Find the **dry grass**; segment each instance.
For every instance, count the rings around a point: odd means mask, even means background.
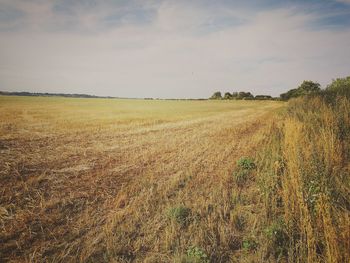
[[[261,256],[268,260],[295,262],[350,262],[350,207],[349,203],[350,183],[349,173],[350,169],[350,100],[345,97],[338,97],[328,103],[320,96],[312,98],[298,99],[290,102],[284,117],[272,124],[264,146],[265,150],[261,154],[259,162],[260,170],[258,174],[261,181],[260,185],[265,197],[265,207],[262,211],[267,218],[260,228],[265,229],[265,233],[261,233],[260,243],[265,245],[260,249]]]
[[[223,101],[163,101],[84,99],[0,97],[0,190],[0,260],[7,262],[188,262],[203,261],[204,253],[212,262],[243,261],[249,259],[260,224],[257,211],[263,211],[264,207],[260,197],[260,191],[255,182],[255,169],[243,186],[236,186],[232,175],[237,159],[243,156],[252,156],[257,150],[272,113],[283,105],[279,102]],[[319,208],[323,211],[325,228],[329,219],[329,206]],[[193,253],[187,250],[193,246],[197,247]],[[324,236],[331,241],[334,235]],[[182,213],[182,208],[186,208],[187,213]]]

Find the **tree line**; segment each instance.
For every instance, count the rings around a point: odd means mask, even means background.
[[[227,92],[222,96],[221,92],[220,91],[216,91],[210,98],[211,99],[220,99],[231,100],[235,99],[239,100],[243,99],[244,100],[254,100],[252,99],[261,100],[270,100],[274,99],[272,96],[268,95],[259,95],[255,96],[250,92],[242,92],[244,91],[239,92],[235,92],[231,93]]]
[[[14,92],[0,91],[0,95],[7,96],[28,96],[32,97],[36,96],[47,97],[59,97],[78,98],[114,98],[116,97],[104,96],[100,96],[84,94],[76,94],[56,93],[38,93],[22,91],[20,92]]]
[[[227,92],[223,94],[219,91],[215,92],[209,99],[224,100],[281,100],[286,101],[292,98],[323,93],[331,94],[334,93],[339,93],[347,95],[350,93],[350,76],[343,78],[338,78],[332,81],[325,89],[321,89],[321,85],[319,83],[308,80],[303,81],[298,87],[281,94],[279,97],[273,97],[269,95],[258,95],[254,96],[251,92],[235,92],[231,93]]]

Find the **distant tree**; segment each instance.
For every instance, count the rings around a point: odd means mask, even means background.
[[[210,98],[211,99],[222,99],[222,96],[220,91],[218,91],[214,93]]]
[[[244,98],[245,96],[245,92],[238,92],[238,94],[237,98],[240,99]]]
[[[233,92],[232,94],[232,98],[237,98],[238,96],[238,92]]]
[[[282,100],[288,100],[292,98],[293,98],[310,94],[316,93],[321,91],[320,84],[312,81],[303,81],[303,82],[298,88],[289,90],[288,92],[284,93],[283,92],[280,96]]]
[[[227,91],[224,95],[224,99],[232,99],[232,94],[228,92]]]
[[[268,100],[273,98],[269,95],[256,95],[255,98],[257,100]]]
[[[249,92],[244,92],[242,91],[238,93],[237,99],[252,99],[255,97]]]
[[[249,92],[247,92],[245,98],[248,98],[253,99],[254,97],[254,95]]]
[[[281,99],[284,100],[288,100],[292,98],[300,96],[297,89],[292,89],[290,90],[285,93],[280,94]]]
[[[321,84],[311,81],[303,81],[303,82],[298,88],[298,89],[302,95],[304,95],[312,93],[319,92],[321,90],[320,85]]]

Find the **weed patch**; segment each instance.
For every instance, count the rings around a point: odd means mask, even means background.
[[[180,206],[173,207],[168,210],[167,214],[170,219],[182,225],[186,225],[188,223],[190,214],[191,214],[191,210],[188,208],[182,205],[178,205]]]
[[[242,246],[243,250],[248,251],[256,251],[258,247],[258,243],[254,237],[248,237],[250,238],[245,238],[242,243]]]
[[[192,263],[209,263],[209,259],[207,255],[204,250],[200,248],[195,246],[192,246],[188,248],[187,253],[187,261],[185,262]]]
[[[252,158],[246,157],[241,157],[237,162],[237,169],[233,174],[234,180],[237,186],[242,187],[243,187],[251,176],[252,172],[256,167],[256,166]]]
[[[247,157],[244,157],[240,158],[237,162],[237,166],[242,169],[247,170],[251,170],[256,168],[256,166],[252,158]]]
[[[287,255],[288,249],[289,240],[286,227],[282,220],[273,223],[268,227],[265,230],[265,234],[266,236],[269,241],[269,248],[270,252],[272,252],[276,260],[282,257]]]

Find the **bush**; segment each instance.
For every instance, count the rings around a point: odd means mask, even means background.
[[[327,86],[326,91],[331,92],[335,92],[341,94],[349,94],[350,90],[350,76],[349,76],[345,78],[338,78],[334,80],[333,80],[331,84]]]

